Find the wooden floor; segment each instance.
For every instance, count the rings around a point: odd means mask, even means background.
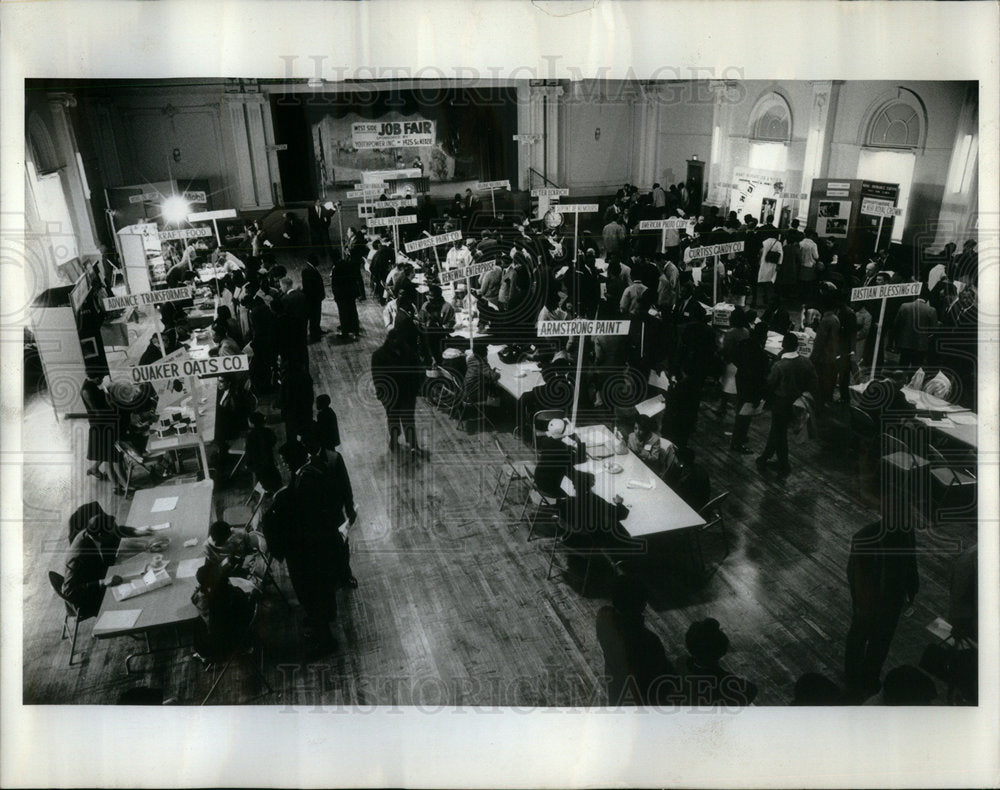
[[[370,387],[369,356],[383,336],[380,308],[370,301],[359,305],[367,334],[359,343],[342,345],[331,335],[310,348],[316,391],[332,395],[360,517],[351,534],[353,568],[361,587],[340,594],[339,651],[314,661],[304,658],[299,610],[286,576],[278,575],[292,612],[275,596],[267,598],[261,618],[266,674],[276,692],[255,700],[265,705],[381,705],[574,706],[603,704],[603,657],[595,635],[595,613],[606,603],[607,579],[599,574],[583,596],[574,577],[557,574],[547,581],[548,540],[526,541],[528,527],[516,521],[520,503],[517,491],[502,513],[491,493],[496,458],[490,435],[470,436],[423,400],[418,404],[418,426],[432,460],[404,467],[387,457],[384,417]],[[663,563],[641,562],[638,567],[652,597],[646,620],[673,657],[681,657],[687,624],[710,615],[720,620],[732,643],[725,666],[756,681],[761,705],[788,705],[796,677],[811,670],[843,683],[842,650],[851,614],[844,572],[850,535],[877,515],[878,501],[856,474],[841,417],[829,418],[820,441],[792,447],[794,472],[784,486],[757,473],[753,457],[730,454],[724,425],[704,405],[692,442],[712,475],[713,491],[731,490],[727,514],[733,549],[706,581],[691,581],[679,550]],[[123,690],[140,685],[158,688],[184,705],[201,701],[212,679],[182,648],[135,660],[133,676],[125,675],[124,659],[137,644],[127,639],[92,640],[90,620],[81,624],[78,665],[68,667],[69,641],[60,639],[63,607],[49,586],[46,571],[62,568],[69,512],[94,497],[123,520],[129,503],[116,502],[110,487],[82,474],[87,427],[80,422],[58,423],[43,393],[26,398],[24,429],[24,700],[28,703],[113,704]],[[902,616],[886,668],[917,661],[931,637],[924,627],[947,610],[948,575],[955,550],[976,540],[973,528],[921,532],[920,593],[913,608]],[[262,692],[246,667],[233,667],[212,699],[217,704],[244,704]],[[249,479],[237,477],[233,484],[217,486],[217,511],[245,495]],[[760,448],[770,419],[764,415],[752,426],[751,445]],[[527,458],[528,450],[508,432],[500,438],[513,454]],[[326,301],[324,326],[336,330],[335,305]],[[721,545],[706,543],[710,563],[721,559]]]

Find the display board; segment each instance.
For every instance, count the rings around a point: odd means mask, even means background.
[[[874,254],[877,241],[879,249],[886,249],[890,242],[893,222],[897,219],[898,212],[895,208],[899,193],[899,185],[858,179],[814,179],[811,186],[807,227],[815,228],[820,238],[832,240],[838,256],[846,255],[853,261],[862,263]],[[875,206],[879,210],[871,210]]]
[[[769,214],[779,218],[786,186],[786,176],[782,173],[745,167],[735,167],[730,192],[729,210],[736,212],[741,222],[746,214],[753,215],[762,226]]]

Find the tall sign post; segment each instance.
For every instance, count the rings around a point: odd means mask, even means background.
[[[914,297],[920,294],[923,284],[918,282],[916,283],[890,284],[853,288],[851,292],[851,301],[868,301],[881,300],[881,304],[869,381],[874,379],[877,365],[886,308],[887,299],[893,298]]]
[[[457,230],[433,236],[425,231],[426,238],[416,240],[405,245],[405,250],[408,254],[422,249],[431,248],[434,254],[438,270],[440,271],[441,267],[437,251],[437,246],[444,244],[453,242],[462,238],[462,232]]]
[[[719,257],[725,255],[735,252],[742,252],[745,247],[745,241],[739,241],[710,245],[694,248],[690,248],[689,252],[691,260],[696,260],[708,258],[713,258],[713,307],[718,304],[717,291],[717,266]]]
[[[461,279],[466,279],[466,298],[471,302],[471,278],[483,274],[493,266],[493,260],[474,263],[468,266],[448,271],[442,271],[439,275],[439,280],[442,285],[451,283]],[[474,339],[471,310],[468,317],[469,329],[469,341],[470,351],[473,347]]]
[[[538,322],[537,333],[539,338],[548,337],[578,337],[579,344],[572,414],[571,422],[575,425],[577,418],[582,373],[584,338],[590,336],[628,335],[630,327],[631,320],[605,320],[571,319],[569,320],[543,320]]]
[[[673,229],[679,230],[687,225],[686,220],[676,217],[669,217],[669,218],[657,220],[641,220],[638,227],[639,230],[661,230],[661,242],[660,249],[661,253],[665,253],[666,249],[667,231]]]
[[[878,252],[883,223],[885,217],[898,217],[902,215],[902,210],[894,205],[891,201],[872,198],[863,198],[861,206],[860,213],[879,217],[877,234],[875,245],[875,252]]]
[[[416,224],[417,220],[416,215],[407,214],[403,215],[388,217],[371,217],[366,220],[368,228],[385,227],[391,227],[393,232],[395,255],[399,249],[399,242],[398,227],[401,225]]]
[[[574,216],[574,232],[573,259],[576,259],[578,252],[578,237],[579,213],[586,213],[597,212],[599,209],[598,204],[560,204],[558,210],[560,214],[567,213],[572,213]]]
[[[381,195],[389,186],[384,182],[370,184],[360,183],[354,183],[354,190],[346,193],[347,199],[361,199],[364,213],[359,206],[359,217],[365,217],[370,216],[368,209],[369,197],[373,198],[377,195]]]
[[[500,180],[482,182],[477,182],[475,189],[478,191],[486,190],[488,189],[490,193],[492,214],[494,218],[496,217],[495,202],[495,197],[494,193],[495,189],[503,188],[510,192],[510,183],[508,179]]]

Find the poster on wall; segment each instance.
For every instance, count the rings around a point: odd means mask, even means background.
[[[782,194],[785,189],[785,174],[745,167],[735,167],[733,173],[733,181],[731,188],[729,210],[736,212],[741,221],[746,214],[756,217],[762,225],[769,215],[779,216],[781,206]]]
[[[852,204],[851,200],[820,200],[817,209],[816,231],[819,236],[825,238],[837,238],[846,239],[849,227]]]

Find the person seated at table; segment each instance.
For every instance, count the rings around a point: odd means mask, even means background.
[[[907,400],[903,392],[907,379],[906,374],[900,370],[894,373],[872,380],[863,391],[858,403],[859,408],[867,413],[881,433],[886,422],[899,422],[916,416],[917,408]]]
[[[166,273],[166,283],[169,288],[178,288],[183,287],[188,284],[193,284],[196,279],[196,275],[189,263],[182,260],[169,268]]]
[[[452,300],[451,305],[457,313],[463,313],[467,320],[471,323],[472,319],[478,316],[478,304],[474,294],[469,293],[464,282],[457,282],[454,286],[454,296]]]
[[[663,464],[663,454],[661,449],[660,438],[655,429],[655,424],[650,416],[639,414],[634,422],[633,429],[628,438],[628,448],[658,474]]]
[[[258,590],[262,587],[266,564],[260,553],[267,550],[262,537],[259,533],[248,532],[245,528],[233,527],[225,521],[219,520],[209,526],[209,535],[204,545],[206,563],[224,566],[229,575],[249,579]]]
[[[147,528],[135,528],[118,524],[114,517],[102,511],[90,517],[85,528],[77,532],[71,543],[65,565],[62,595],[80,610],[81,619],[96,615],[100,609],[106,589],[123,583],[123,579],[116,575],[106,580],[108,570],[114,565],[121,538],[149,535],[151,531]]]
[[[212,340],[215,345],[209,349],[208,354],[213,357],[218,356],[240,355],[241,349],[236,340],[229,335],[229,328],[226,322],[218,320],[212,324]]]
[[[223,659],[239,646],[249,624],[252,611],[252,606],[249,596],[230,582],[228,572],[221,566],[206,562],[196,572],[197,587],[190,598],[200,615],[196,622],[193,657],[207,664]]]
[[[575,365],[567,350],[560,350],[549,360],[542,360],[539,365],[542,381],[530,391],[525,393],[518,402],[519,418],[518,424],[522,426],[522,431],[525,441],[532,442],[535,428],[531,423],[532,416],[536,411],[556,408],[567,409],[571,403],[575,381],[574,376]]]
[[[687,705],[694,707],[721,705],[729,707],[740,707],[752,704],[759,692],[756,684],[727,671],[719,663],[729,650],[730,641],[714,617],[691,623],[685,638],[688,655],[679,667]]]
[[[478,298],[495,304],[498,302],[500,287],[503,271],[503,267],[500,262],[504,256],[500,256],[492,259],[492,268],[480,275],[478,288],[473,289],[475,294]]]
[[[676,675],[676,671],[669,659],[660,638],[643,624],[643,612],[648,601],[639,581],[627,576],[617,576],[612,583],[611,606],[602,607],[598,612],[596,624],[597,636],[604,658],[604,674],[607,684],[608,704],[612,706],[654,704],[659,701],[665,702],[664,693],[670,684],[663,681]]]
[[[687,446],[678,445],[674,449],[672,457],[668,459],[663,475],[665,481],[691,508],[698,511],[711,499],[710,479],[707,471],[695,462],[695,451]]]
[[[390,270],[385,279],[385,288],[386,292],[390,297],[394,298],[398,296],[401,288],[408,284],[412,283],[413,268],[411,264],[400,261]]]
[[[539,490],[546,496],[560,498],[564,496],[561,487],[563,477],[573,477],[573,467],[586,461],[586,445],[574,432],[570,432],[568,420],[556,418],[548,422],[545,434],[537,438],[537,461],[534,473],[534,481]]]
[[[330,395],[322,394],[316,397],[316,417],[315,434],[322,448],[328,451],[333,451],[341,444],[341,440],[337,416],[331,406]]]
[[[427,344],[435,362],[441,365],[443,348],[447,338],[455,326],[456,319],[454,307],[443,298],[441,286],[431,285],[429,289],[429,296],[418,314],[420,322],[424,330]]]
[[[472,351],[468,359],[463,385],[463,398],[466,403],[475,404],[482,410],[492,394],[495,384],[500,380],[500,373],[491,368],[487,360],[487,343],[476,340],[473,344]]]
[[[255,479],[264,487],[265,491],[273,492],[282,486],[282,478],[277,467],[274,456],[274,451],[276,443],[276,435],[266,424],[266,418],[264,414],[255,410],[249,417],[250,428],[245,439],[245,462]]]
[[[536,325],[536,334],[541,321],[560,321],[568,318],[568,312],[560,307],[560,295],[551,291],[546,294],[544,303],[537,316]],[[561,347],[565,347],[565,341],[559,337],[543,337],[537,336],[535,343],[540,352],[552,354],[556,353]]]

